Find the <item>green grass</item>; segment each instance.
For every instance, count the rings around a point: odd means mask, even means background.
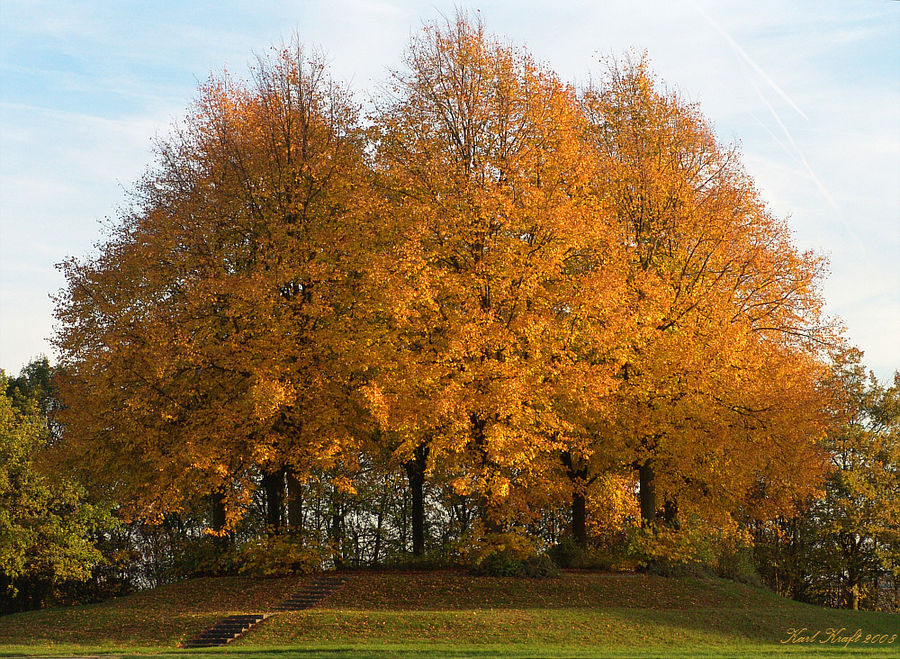
[[[428,573],[358,573],[348,575],[348,584],[310,611],[277,614],[245,638],[224,649],[189,651],[200,655],[215,654],[230,657],[508,657],[597,657],[900,656],[900,635],[893,644],[821,643],[830,628],[870,634],[900,634],[900,615],[830,610],[785,600],[767,591],[717,579],[674,579],[644,575],[569,573],[555,579],[478,578],[455,572]],[[298,579],[260,580],[227,578],[196,580],[90,606],[45,610],[0,617],[0,656],[13,654],[104,653],[130,655],[185,656],[187,652],[173,650],[176,644],[229,613],[261,611],[288,595],[299,583]],[[805,628],[820,635],[813,643],[782,644],[790,628]]]

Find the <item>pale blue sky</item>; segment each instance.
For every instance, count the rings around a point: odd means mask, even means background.
[[[197,82],[224,68],[240,76],[253,56],[295,34],[328,54],[334,76],[349,82],[364,103],[390,68],[396,68],[411,31],[460,7],[479,10],[489,30],[529,49],[570,81],[601,71],[597,57],[646,48],[659,75],[700,105],[723,141],[740,140],[745,164],[775,213],[789,219],[798,246],[823,252],[831,258],[831,276],[823,286],[829,312],[844,319],[850,340],[866,352],[866,362],[883,380],[900,367],[900,5],[892,0],[727,1],[574,1],[570,2],[343,0],[175,2],[1,0],[0,5],[0,367],[12,374],[38,353],[53,356],[46,339],[52,332],[52,294],[64,283],[52,265],[68,256],[84,256],[103,235],[101,224],[125,199],[124,192],[151,161],[151,142],[182,115],[195,94]]]

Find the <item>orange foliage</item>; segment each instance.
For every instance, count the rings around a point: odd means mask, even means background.
[[[346,92],[329,80],[321,63],[288,48],[258,62],[251,85],[222,77],[205,84],[186,122],[159,149],[159,163],[136,189],[136,204],[95,258],[64,263],[68,287],[58,300],[67,449],[76,463],[142,516],[166,513],[210,492],[227,498],[234,523],[261,472],[289,468],[300,476],[366,455],[376,461],[406,465],[412,485],[417,469],[477,497],[489,524],[532,518],[542,509],[587,496],[592,510],[607,509],[607,524],[619,524],[637,509],[627,496],[636,468],[651,475],[659,506],[728,526],[736,516],[777,514],[815,488],[822,475],[822,348],[834,338],[821,313],[822,258],[795,249],[785,224],[770,215],[732,149],[722,148],[697,110],[658,86],[644,60],[612,65],[602,85],[578,91],[527,55],[486,35],[481,25],[461,16],[443,26],[429,26],[409,45],[405,73],[398,73],[365,131]]]
[[[60,298],[56,315],[63,325],[57,339],[65,372],[60,389],[69,406],[62,414],[72,461],[112,488],[136,514],[151,516],[178,509],[188,500],[214,492],[228,500],[232,509],[246,504],[256,471],[291,467],[301,474],[332,464],[352,437],[348,427],[353,398],[336,354],[342,350],[342,331],[353,296],[346,261],[361,233],[355,221],[363,187],[361,132],[356,128],[356,112],[346,93],[327,79],[322,64],[297,50],[285,49],[259,61],[252,85],[239,84],[224,76],[204,84],[192,112],[171,139],[158,145],[159,162],[137,187],[135,205],[96,258],[63,264],[69,288]]]
[[[831,339],[831,329],[821,316],[822,301],[817,287],[825,266],[821,258],[795,250],[785,225],[770,215],[739,164],[736,149],[723,150],[694,106],[683,103],[675,93],[660,91],[644,60],[611,65],[605,85],[585,92],[582,102],[591,120],[593,140],[607,165],[597,187],[613,207],[621,243],[628,255],[628,300],[635,324],[632,333],[622,337],[621,352],[627,356],[614,397],[615,418],[600,430],[597,442],[612,447],[624,466],[652,465],[658,500],[712,518],[738,514],[752,489],[764,488],[769,504],[777,508],[790,504],[783,491],[809,491],[822,476],[822,457],[816,445],[823,435],[823,400],[817,385],[822,375],[823,349]]]

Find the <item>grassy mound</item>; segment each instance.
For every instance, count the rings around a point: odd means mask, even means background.
[[[763,590],[720,579],[671,578],[633,574],[567,573],[555,579],[478,578],[447,572],[415,574],[366,574],[351,576],[347,586],[312,611],[286,614],[268,621],[250,638],[239,642],[234,649],[256,647],[313,647],[316,643],[323,650],[355,646],[371,649],[388,647],[401,655],[434,654],[552,656],[704,656],[826,653],[839,655],[851,648],[869,654],[889,656],[900,652],[900,636],[891,644],[842,643],[836,640],[862,630],[863,636],[900,633],[900,617],[886,614],[831,610],[790,601]],[[813,642],[783,643],[792,628],[821,632]],[[827,630],[846,630],[827,643]]]
[[[47,609],[0,616],[0,655],[34,650],[71,652],[80,650],[127,651],[144,648],[154,650],[174,648],[177,643],[197,633],[227,615],[264,610],[286,597],[298,585],[298,578],[261,580],[241,577],[221,577],[196,579],[90,605]]]
[[[900,633],[900,616],[886,614],[830,610],[789,601],[762,590],[718,579],[666,578],[656,576],[568,572],[554,579],[480,578],[450,571],[425,573],[349,573],[346,585],[311,610],[277,614],[245,638],[224,649],[205,651],[233,656],[303,657],[534,656],[832,656],[898,656],[900,636],[888,644],[891,635]],[[266,610],[302,584],[302,579],[199,579],[90,606],[29,612],[0,618],[0,654],[107,652],[186,656],[173,646],[225,615]],[[814,639],[782,644],[793,628]],[[860,630],[861,637],[845,643]]]

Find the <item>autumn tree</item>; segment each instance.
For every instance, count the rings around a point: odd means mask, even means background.
[[[268,491],[268,523],[281,526],[286,473],[293,479],[291,492],[313,467],[334,466],[350,436],[352,397],[335,353],[340,350],[341,325],[353,303],[352,269],[347,259],[364,233],[354,223],[358,189],[364,188],[363,151],[355,107],[347,91],[331,81],[320,58],[310,57],[296,44],[259,59],[247,83],[222,75],[204,84],[188,117],[157,148],[158,162],[135,188],[134,202],[94,257],[62,264],[68,287],[58,297],[56,342],[65,371],[61,384],[67,449],[73,466],[88,473],[127,506],[126,515],[152,518],[212,498],[211,526],[219,530],[233,526],[257,485]]]
[[[820,257],[796,250],[786,226],[769,213],[740,164],[736,148],[722,148],[696,106],[683,102],[675,92],[661,90],[644,59],[611,64],[604,82],[583,92],[582,103],[591,125],[590,138],[604,164],[595,187],[611,208],[619,244],[626,250],[626,297],[633,322],[630,332],[618,338],[623,361],[613,397],[615,413],[600,424],[592,446],[617,454],[621,464],[638,472],[642,523],[653,527],[659,516],[676,527],[687,508],[703,517],[725,520],[745,507],[749,493],[763,481],[768,503],[778,507],[791,499],[783,493],[809,489],[821,475],[823,462],[815,444],[823,431],[817,382],[822,373],[822,349],[829,341],[828,325],[821,317],[822,301],[817,287],[825,265]]]
[[[590,502],[619,501],[639,481],[641,518],[649,530],[700,519],[723,528],[788,512],[792,502],[812,494],[824,471],[822,349],[831,339],[817,286],[825,265],[819,257],[795,249],[785,223],[770,215],[734,150],[720,145],[696,107],[658,85],[645,61],[613,64],[601,85],[578,91],[522,51],[488,36],[479,22],[461,14],[417,34],[364,129],[347,91],[330,80],[321,61],[293,45],[259,60],[248,83],[223,75],[203,85],[187,119],[158,148],[158,162],[136,187],[134,202],[94,257],[63,263],[68,285],[57,306],[65,439],[59,449],[107,495],[124,503],[123,515],[150,519],[211,503],[209,523],[219,535],[232,528],[261,490],[269,529],[305,525],[304,492],[316,501],[316,529],[325,529],[340,561],[363,551],[347,549],[346,528],[356,533],[359,509],[383,522],[387,505],[376,484],[393,491],[401,475],[409,488],[412,552],[425,553],[427,490],[466,500],[460,526],[473,533],[470,512],[480,514],[483,533],[536,521],[545,510],[568,506],[575,541],[587,543]],[[620,520],[632,506],[616,504]]]
[[[600,400],[609,381],[606,364],[586,364],[573,359],[575,343],[589,340],[582,329],[590,318],[591,341],[602,342],[608,331],[602,325],[616,285],[604,268],[580,268],[578,263],[603,252],[607,230],[592,196],[582,194],[598,161],[585,155],[584,122],[573,90],[525,54],[486,35],[481,24],[460,15],[445,24],[428,26],[412,42],[406,56],[407,70],[394,76],[389,95],[375,117],[377,136],[376,169],[391,248],[372,270],[381,299],[377,321],[379,364],[367,389],[371,407],[399,462],[405,466],[420,512],[422,483],[427,474],[440,473],[461,493],[478,495],[487,527],[499,529],[503,521],[528,512],[528,499],[546,486],[545,460],[572,426],[555,401],[562,389],[579,388],[583,405]],[[415,530],[415,552],[422,552],[421,530]],[[421,528],[421,514],[417,511],[414,523]]]

